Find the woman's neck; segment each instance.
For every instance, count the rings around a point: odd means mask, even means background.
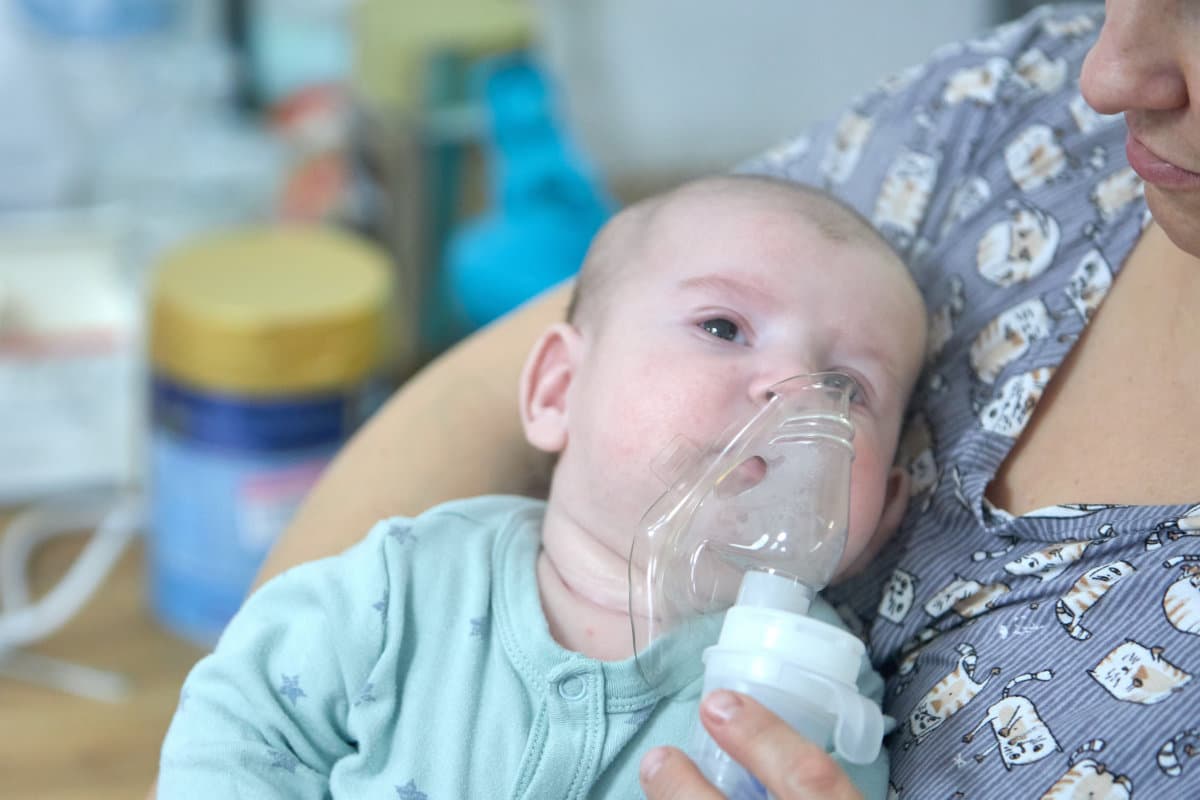
[[[1200,480],[1193,466],[1200,458],[1200,440],[1178,434],[1200,422],[1200,396],[1191,390],[1200,347],[1191,322],[1200,303],[1200,259],[1176,246],[1156,225],[1146,229],[1084,334],[1055,373],[1027,425],[985,492],[992,503],[1017,515],[1057,503],[1187,504],[1200,495]]]

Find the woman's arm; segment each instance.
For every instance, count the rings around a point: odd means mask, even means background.
[[[548,466],[544,456],[526,444],[520,429],[517,406],[518,377],[529,348],[545,326],[564,318],[570,291],[564,284],[477,333],[435,360],[410,380],[359,431],[332,462],[268,556],[257,578],[257,585],[298,563],[334,554],[359,540],[379,519],[395,515],[414,515],[445,500],[487,493],[543,493]]]

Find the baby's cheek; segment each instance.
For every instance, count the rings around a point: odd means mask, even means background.
[[[849,538],[847,549],[854,544],[863,545],[870,539],[878,524],[886,490],[887,466],[870,454],[856,458],[852,474],[850,494]]]

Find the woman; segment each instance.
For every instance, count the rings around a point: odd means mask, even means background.
[[[903,532],[864,574],[841,588],[844,604],[867,617],[872,656],[889,677],[887,709],[899,723],[891,742],[893,788],[899,796],[1071,796],[1086,789],[1100,796],[1200,796],[1200,765],[1188,763],[1199,742],[1191,676],[1200,668],[1200,594],[1193,556],[1200,556],[1200,437],[1186,435],[1200,408],[1192,378],[1200,344],[1187,323],[1200,301],[1200,20],[1197,0],[1109,0],[1106,19],[1090,11],[1043,9],[978,41],[941,49],[928,64],[887,81],[836,122],[757,161],[749,169],[825,185],[871,218],[909,260],[934,316],[926,373],[903,446],[915,489]],[[520,445],[510,388],[531,333],[562,313],[566,290],[559,290],[462,345],[404,388],[339,457],[274,552],[262,574],[341,549],[382,516],[418,511],[440,500],[478,492],[531,491],[539,470]],[[748,699],[720,692],[706,701],[700,714],[718,741],[757,772],[776,797],[853,797],[855,792],[836,765]],[[643,764],[644,787],[651,798],[714,796],[680,753],[655,749]]]

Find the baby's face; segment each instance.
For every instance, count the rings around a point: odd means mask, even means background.
[[[638,520],[665,487],[650,467],[678,435],[702,446],[713,444],[732,422],[748,419],[765,401],[769,386],[794,375],[833,370],[850,374],[861,387],[851,406],[855,429],[849,533],[843,564],[850,563],[869,541],[879,518],[907,395],[923,360],[924,312],[899,263],[866,244],[832,242],[791,209],[738,201],[694,206],[654,224],[652,236],[624,264],[603,310],[581,328],[585,348],[568,393],[568,436],[555,477],[556,489],[603,520],[614,548],[627,547]]]

